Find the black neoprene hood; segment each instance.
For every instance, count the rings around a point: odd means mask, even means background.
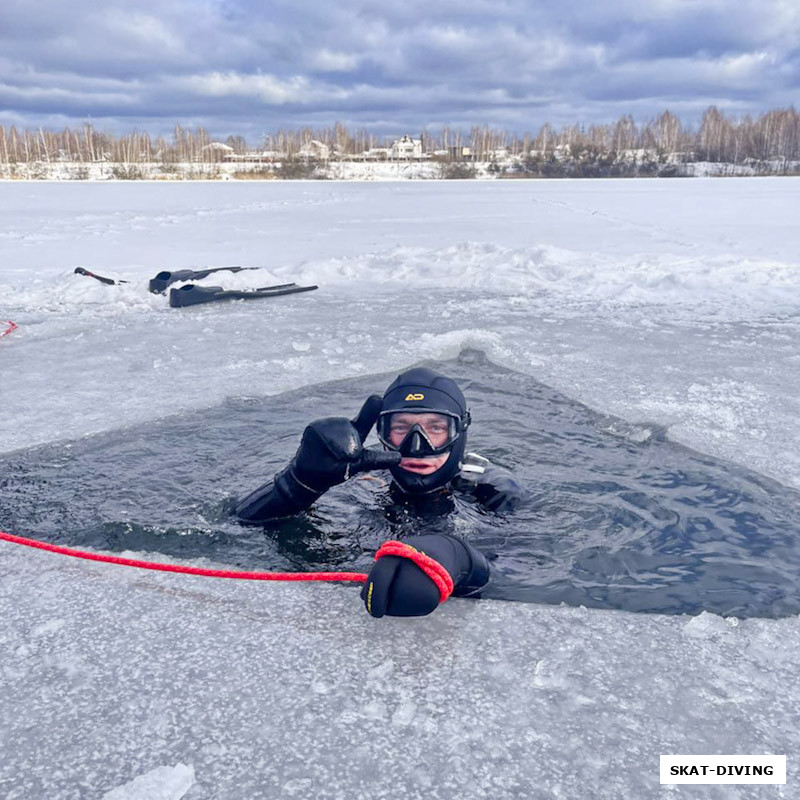
[[[381,414],[403,411],[444,413],[456,417],[458,421],[458,433],[450,449],[449,457],[439,469],[429,475],[416,474],[397,466],[391,468],[391,473],[395,481],[403,491],[413,494],[422,494],[434,491],[448,484],[459,472],[466,444],[466,430],[471,420],[465,398],[455,381],[430,369],[420,367],[409,370],[398,376],[385,392]]]

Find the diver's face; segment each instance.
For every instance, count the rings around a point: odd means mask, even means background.
[[[430,412],[422,413],[397,413],[392,415],[389,433],[389,440],[394,446],[399,447],[408,433],[415,424],[421,426],[433,447],[443,446],[447,441],[449,434],[448,418],[444,415]],[[446,452],[437,456],[421,458],[417,457],[404,457],[400,462],[399,466],[407,471],[423,475],[431,474],[443,466],[449,457],[450,453]]]

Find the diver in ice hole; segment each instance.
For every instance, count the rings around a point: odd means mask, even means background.
[[[389,469],[393,478],[389,491],[395,501],[417,504],[434,503],[446,495],[467,494],[490,511],[507,511],[514,508],[525,492],[513,474],[474,454],[465,454],[466,435],[471,419],[463,393],[453,380],[426,368],[413,368],[399,375],[382,397],[375,395],[369,397],[354,420],[332,416],[314,421],[305,428],[299,449],[288,466],[237,504],[235,512],[240,522],[253,525],[298,513],[310,507],[326,490],[363,471]],[[399,555],[384,555],[376,561],[361,594],[370,615],[418,616],[428,614],[438,606],[441,597],[433,580],[410,559]],[[489,581],[489,566],[483,554],[459,538],[450,535],[430,534],[404,538],[404,543],[430,557],[444,567],[452,578],[454,596],[476,595]],[[375,423],[383,450],[364,449],[363,444]]]

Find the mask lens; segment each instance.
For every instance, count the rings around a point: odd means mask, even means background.
[[[455,417],[445,414],[433,412],[395,412],[382,415],[379,424],[379,437],[383,443],[392,449],[402,452],[409,450],[408,455],[434,455],[445,451],[453,444],[458,434],[458,422]]]

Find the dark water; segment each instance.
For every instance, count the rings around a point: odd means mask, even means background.
[[[454,361],[430,365],[456,378],[465,390],[474,418],[469,448],[514,471],[530,489],[529,502],[512,514],[499,516],[457,499],[451,513],[419,515],[392,504],[382,480],[354,480],[327,493],[307,515],[261,528],[243,528],[228,518],[233,500],[266,480],[288,461],[307,422],[322,415],[354,415],[368,394],[382,391],[396,373],[326,384],[267,399],[237,399],[210,410],[82,440],[19,452],[0,458],[0,529],[63,544],[115,550],[144,550],[182,558],[203,557],[237,568],[269,570],[368,569],[375,549],[384,539],[437,530],[462,536],[491,557],[495,578],[484,596],[511,600],[669,613],[698,613],[705,610],[724,615],[778,617],[800,613],[800,495],[763,476],[671,444],[655,426],[635,426],[598,414],[530,378],[489,363],[479,352],[467,351]]]

